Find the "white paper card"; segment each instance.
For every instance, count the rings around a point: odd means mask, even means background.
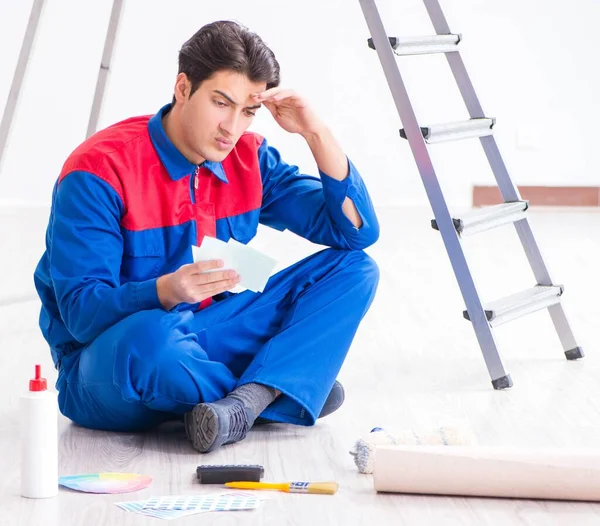
[[[224,266],[218,269],[208,270],[205,272],[210,272],[234,269],[234,264],[231,252],[228,244],[218,239],[206,236],[205,236],[200,247],[192,244],[192,253],[194,262],[213,260],[218,259],[223,260]]]
[[[225,266],[218,270],[231,269],[236,271],[241,277],[240,285],[254,292],[262,292],[277,263],[275,259],[253,248],[247,246],[232,239],[227,243],[211,237],[205,236],[200,247],[192,245],[193,262],[219,259],[223,260]]]

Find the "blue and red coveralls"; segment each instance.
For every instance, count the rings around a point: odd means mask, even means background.
[[[321,173],[321,179],[299,173],[297,167],[286,164],[275,149],[255,133],[245,133],[223,163],[205,162],[198,166],[189,162],[167,138],[161,119],[171,106],[166,104],[155,116],[135,117],[113,125],[86,140],[67,159],[53,191],[51,212],[46,237],[46,249],[35,271],[35,285],[42,302],[40,326],[57,368],[60,412],[82,426],[99,429],[132,431],[150,428],[163,421],[180,417],[199,403],[223,398],[236,387],[253,381],[278,389],[283,394],[260,416],[278,421],[304,425],[314,424],[341,367],[360,322],[372,302],[379,276],[375,262],[361,250],[378,240],[379,227],[370,197],[355,167],[348,160],[349,176],[342,182]],[[166,312],[157,297],[156,279],[192,261],[191,244],[199,245],[205,235],[247,243],[255,236],[259,222],[279,230],[287,229],[318,244],[329,247],[274,275],[263,292],[226,293],[196,305],[182,304]],[[342,212],[344,198],[351,197],[364,223],[358,230]]]

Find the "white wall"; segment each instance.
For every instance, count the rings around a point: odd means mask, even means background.
[[[0,168],[0,198],[9,201],[48,202],[53,184],[66,157],[85,136],[111,7],[111,1],[82,2],[78,0],[46,0],[10,135]],[[16,0],[0,0],[0,19],[6,24],[5,11],[9,17],[14,10],[18,23],[14,29],[10,26],[4,29],[18,42],[10,47],[16,54],[9,62],[15,63],[23,34],[29,13],[23,7],[15,9]],[[0,94],[8,89],[14,72],[3,60],[0,75]],[[32,1],[24,2],[30,8]]]
[[[126,0],[100,125],[104,126],[137,113],[153,113],[171,97],[179,46],[202,25],[216,19],[235,18],[257,32],[272,46],[282,65],[283,83],[306,95],[331,126],[366,179],[377,205],[426,204],[426,197],[407,143],[398,138],[400,123],[375,52],[366,48],[368,33],[358,0],[305,0],[282,7],[281,0],[234,0],[219,2],[173,0],[167,9],[164,0]],[[560,0],[441,0],[452,30],[463,34],[462,54],[486,113],[498,119],[496,135],[509,168],[518,184],[581,185],[600,184],[600,161],[596,152],[597,124],[600,120],[597,23],[600,18],[600,1],[580,0],[568,4]],[[112,1],[47,0],[15,120],[0,171],[0,201],[48,202],[52,185],[67,154],[84,138]],[[468,117],[442,55],[398,58],[421,125]],[[477,140],[432,147],[434,161],[450,202],[458,207],[470,204],[471,183],[492,183],[492,176]],[[0,0],[0,109],[6,99],[32,0]],[[378,0],[390,34],[408,35],[433,34],[421,0]],[[277,130],[265,110],[253,127],[281,149],[287,159],[310,171],[315,167],[302,141]]]
[[[0,48],[2,52],[0,55],[0,108],[4,108],[9,93],[12,76],[15,69],[25,30],[33,2],[33,0],[12,1],[4,0],[0,0]]]

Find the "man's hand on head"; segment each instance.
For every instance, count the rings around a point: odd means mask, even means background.
[[[255,100],[264,104],[278,124],[285,130],[290,133],[297,133],[305,137],[321,133],[325,128],[323,121],[317,116],[308,103],[306,99],[300,96],[292,90],[277,87],[252,95]]]

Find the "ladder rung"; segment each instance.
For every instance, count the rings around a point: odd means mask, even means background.
[[[461,35],[457,34],[448,34],[446,35],[420,36],[400,37],[388,37],[392,48],[395,54],[399,56],[455,52],[458,51],[458,44],[461,40]],[[376,49],[372,38],[368,38],[368,44],[371,49]]]
[[[525,218],[528,205],[528,201],[517,201],[504,203],[487,207],[470,212],[459,218],[453,218],[454,225],[458,233],[464,236],[481,232],[500,226],[518,221]],[[434,218],[431,222],[432,228],[439,230],[437,222]]]
[[[430,144],[435,143],[492,135],[495,122],[495,118],[475,118],[470,120],[434,125],[420,128],[426,143]],[[405,130],[401,128],[400,136],[405,139],[407,138]]]
[[[495,327],[538,310],[552,306],[560,302],[560,297],[563,292],[563,287],[554,285],[548,286],[537,285],[534,287],[492,302],[484,307],[486,316],[492,327]],[[468,312],[466,310],[462,312],[465,319],[470,320]]]

